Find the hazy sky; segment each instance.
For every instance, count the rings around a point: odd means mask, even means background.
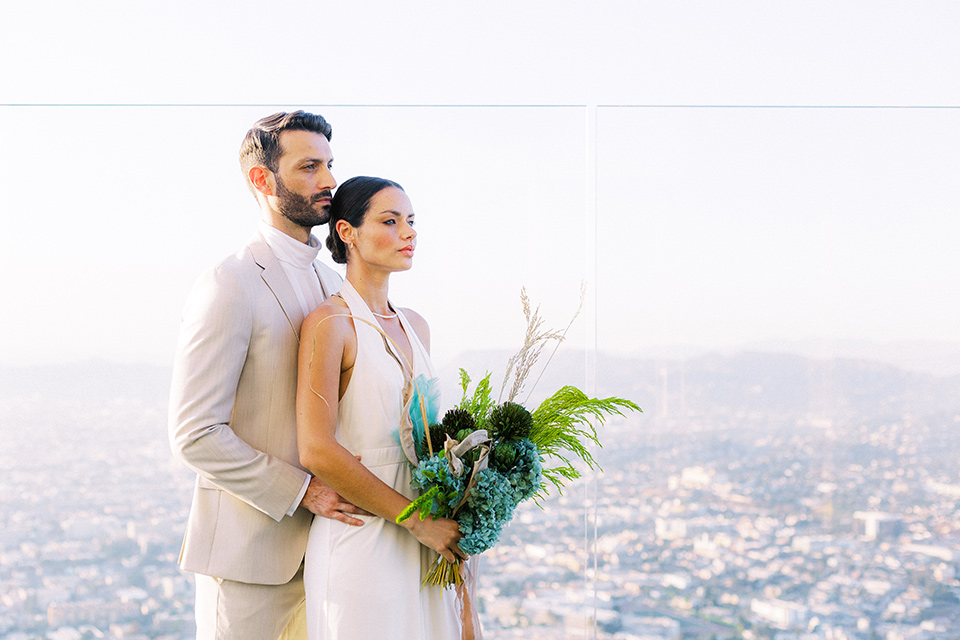
[[[486,2],[467,7],[445,3],[235,3],[227,10],[188,2],[132,3],[9,2],[0,7],[0,115],[3,121],[0,343],[0,363],[52,362],[93,357],[167,364],[172,356],[180,308],[198,272],[238,247],[254,232],[258,211],[240,176],[235,152],[252,121],[280,109],[306,108],[332,121],[336,178],[377,174],[403,183],[417,211],[420,241],[414,270],[394,278],[393,299],[421,311],[431,323],[438,361],[471,347],[519,347],[523,329],[518,290],[525,285],[550,325],[564,324],[574,310],[581,280],[588,286],[587,306],[570,337],[573,344],[631,351],[676,344],[728,347],[752,341],[827,338],[960,340],[960,221],[960,44],[960,5],[953,2]]]

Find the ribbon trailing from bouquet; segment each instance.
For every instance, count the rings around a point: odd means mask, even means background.
[[[444,447],[444,456],[447,460],[450,466],[450,471],[454,476],[459,477],[463,474],[464,466],[462,459],[466,454],[475,448],[481,448],[479,459],[485,460],[489,452],[489,444],[491,440],[488,436],[486,430],[477,430],[469,434],[464,440],[460,442],[448,435]]]

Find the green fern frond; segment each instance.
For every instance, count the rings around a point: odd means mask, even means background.
[[[537,447],[542,457],[557,465],[542,468],[543,481],[539,492],[533,498],[538,504],[546,495],[551,483],[561,494],[565,483],[582,476],[574,464],[578,459],[592,469],[600,468],[589,449],[591,445],[601,446],[593,423],[600,425],[611,415],[623,416],[625,411],[642,411],[631,401],[615,397],[603,399],[591,398],[575,387],[565,386],[548,398],[532,413],[533,425],[529,438]],[[525,387],[528,379],[545,346],[552,341],[556,343],[549,363],[583,305],[586,289],[581,285],[580,302],[576,312],[563,332],[544,329],[538,306],[533,308],[525,290],[521,289],[521,299],[527,327],[524,342],[520,350],[509,359],[500,389],[500,399],[493,401],[490,383],[491,374],[487,373],[470,396],[468,391],[471,380],[465,369],[460,369],[460,379],[463,397],[458,407],[471,413],[478,429],[489,429],[489,418],[493,409],[507,392],[506,402],[512,403]],[[540,381],[538,376],[533,386]]]
[[[472,395],[467,394],[471,379],[467,372],[461,368],[460,373],[461,388],[463,392],[463,396],[457,408],[468,411],[473,417],[476,424],[476,429],[485,429],[489,415],[495,405],[492,395],[490,380],[492,374],[489,371],[477,385]]]
[[[440,492],[439,486],[435,486],[410,503],[396,518],[396,523],[401,523],[419,511],[420,520],[424,520],[430,513],[434,497]]]
[[[471,379],[468,373],[465,369],[461,368],[459,370],[460,384],[462,391],[464,401],[466,398],[468,389]]]
[[[593,421],[601,425],[611,415],[623,416],[625,411],[642,411],[634,402],[613,396],[605,399],[591,398],[574,386],[565,386],[548,398],[532,413],[534,424],[529,438],[538,448],[542,456],[556,458],[561,464],[543,469],[544,483],[540,493],[545,493],[549,481],[561,492],[565,481],[579,478],[581,474],[573,465],[573,459],[577,458],[591,469],[600,468],[587,447],[592,443],[601,447]]]

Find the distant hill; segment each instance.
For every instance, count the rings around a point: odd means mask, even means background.
[[[84,398],[94,401],[121,397],[134,398],[150,401],[167,402],[172,371],[167,367],[142,364],[126,364],[95,360],[73,363],[26,366],[0,366],[0,399],[19,397],[58,398],[74,400]]]
[[[833,413],[882,414],[960,414],[960,376],[939,376],[911,371],[892,365],[857,359],[813,359],[790,354],[749,351],[732,354],[709,354],[687,359],[625,357],[607,353],[594,356],[575,350],[561,350],[547,368],[528,402],[537,403],[561,385],[570,384],[601,396],[617,395],[637,402],[648,415],[680,412],[685,414],[762,412],[768,414]],[[121,364],[97,360],[60,365],[0,366],[0,400],[21,397],[99,401],[128,397],[155,403],[167,402],[171,373],[168,367],[138,364]],[[460,397],[458,367],[464,367],[476,382],[488,371],[493,371],[492,385],[498,393],[509,352],[478,351],[465,353],[440,368],[445,407],[456,403]],[[539,371],[529,378],[532,385]]]
[[[584,352],[560,352],[548,367],[531,399],[535,401],[564,384],[572,384],[601,396],[621,396],[637,402],[647,413],[678,412],[688,413],[757,412],[780,414],[826,413],[853,413],[875,415],[882,413],[924,415],[934,413],[960,412],[960,376],[942,376],[905,370],[893,365],[858,359],[814,359],[790,354],[747,351],[730,355],[708,354],[684,360],[661,358],[638,358],[602,353],[589,360]],[[508,353],[475,352],[463,354],[456,363],[477,377],[486,371],[494,370],[495,390],[499,389]],[[459,390],[448,381],[457,371],[453,364],[441,371],[445,378],[444,395],[448,403],[460,399]],[[597,373],[592,381],[584,376],[589,364]]]
[[[746,345],[745,350],[773,353],[794,353],[821,360],[839,358],[887,363],[906,370],[923,373],[929,373],[939,376],[951,376],[960,375],[960,342],[931,340],[902,340],[881,342],[848,338],[835,340],[813,339],[786,342],[782,341],[767,341]]]
[[[743,351],[776,354],[792,354],[816,360],[844,359],[886,363],[905,370],[942,376],[960,375],[960,342],[937,340],[914,340],[876,341],[860,339],[846,338],[840,339],[767,340],[748,343],[739,348],[722,350],[683,345],[649,348],[629,355],[642,359],[689,359],[720,351],[728,356]]]

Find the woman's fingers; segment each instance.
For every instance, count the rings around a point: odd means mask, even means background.
[[[426,520],[412,523],[411,531],[421,543],[433,549],[449,562],[456,563],[459,558],[466,559],[467,555],[460,548],[458,544],[462,536],[459,530],[459,525],[453,520],[441,518],[436,520]],[[408,522],[415,519],[411,518]]]

